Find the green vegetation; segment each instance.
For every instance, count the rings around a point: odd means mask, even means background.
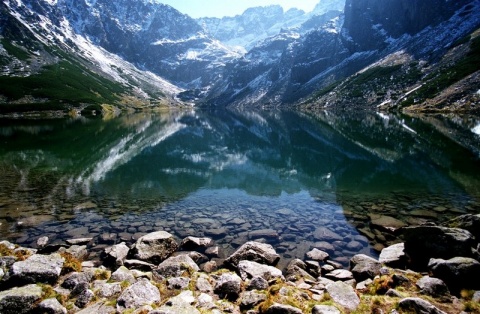
[[[65,261],[62,268],[62,274],[66,274],[72,272],[79,272],[82,270],[81,261],[80,261],[71,254],[66,252],[60,254],[65,260]]]
[[[465,57],[455,64],[449,67],[440,69],[426,77],[426,83],[419,89],[402,102],[402,107],[413,105],[416,102],[422,102],[428,99],[432,99],[440,92],[455,83],[461,80],[479,70],[480,70],[480,36],[470,40],[470,50]]]
[[[30,54],[25,50],[20,48],[15,45],[10,41],[5,39],[1,39],[0,42],[4,48],[8,53],[8,54],[13,56],[20,60],[25,61],[26,61],[30,58]]]
[[[382,67],[384,66],[370,68],[363,72],[357,75],[350,81],[348,85],[352,87],[358,87],[366,84],[374,80],[382,80],[389,79],[396,72],[402,68],[402,65],[394,65],[396,66]]]
[[[38,74],[27,77],[0,77],[1,94],[12,100],[17,100],[27,95],[37,98],[50,100],[47,104],[19,107],[15,104],[15,109],[20,109],[24,111],[31,110],[40,110],[48,108],[56,109],[65,108],[67,103],[74,104],[86,103],[93,104],[99,104],[107,102],[114,102],[119,99],[117,95],[123,92],[123,87],[119,84],[110,81],[94,73],[87,70],[78,64],[67,61],[62,61],[57,64],[44,67],[43,71]],[[7,106],[2,105],[0,111],[7,112],[12,109]]]

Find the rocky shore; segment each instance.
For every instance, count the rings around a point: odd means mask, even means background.
[[[402,242],[383,249],[378,260],[363,254],[354,255],[347,270],[340,264],[329,259],[329,254],[316,247],[306,253],[304,260],[294,259],[282,270],[276,267],[281,258],[273,246],[260,239],[244,243],[232,254],[225,259],[219,259],[219,248],[211,238],[186,237],[179,243],[167,231],[157,231],[143,236],[129,247],[124,242],[107,247],[99,259],[91,260],[89,252],[95,245],[92,238],[69,239],[63,244],[50,244],[47,237],[37,238],[36,248],[24,248],[6,241],[0,242],[0,313],[93,313],[163,314],[174,313],[313,313],[480,313],[480,215],[463,215],[440,226],[429,224],[399,229]]]

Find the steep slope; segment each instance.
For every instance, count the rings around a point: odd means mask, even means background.
[[[58,25],[41,13],[55,12],[53,4],[45,1],[37,2],[35,7],[21,2],[1,1],[0,6],[0,64],[2,68],[0,75],[0,100],[2,112],[59,109],[66,109],[76,107],[84,108],[88,104],[101,104],[106,103],[129,107],[179,104],[173,96],[181,90],[152,73],[140,70],[119,57],[100,48],[85,38],[74,33],[68,22],[60,16],[57,21]]]
[[[76,32],[87,37],[93,42],[143,69],[149,70],[171,81],[177,85],[191,88],[208,85],[211,80],[219,74],[220,70],[226,62],[238,57],[238,54],[230,50],[217,40],[209,38],[195,20],[171,7],[152,0],[141,0],[137,1],[125,0],[59,0],[56,6],[57,11],[56,15],[65,16]],[[37,0],[28,0],[34,2]]]
[[[364,69],[369,69],[375,64],[382,66],[382,59],[396,67],[403,64],[402,60],[411,65],[413,71],[406,70],[405,87],[421,78],[422,68],[436,64],[454,42],[466,36],[480,26],[480,1],[458,1],[453,4],[444,0],[435,1],[433,7],[422,2],[414,4],[406,0],[393,0],[389,1],[367,0],[358,1],[348,0],[346,4],[344,22],[340,16],[319,28],[298,37],[278,53],[279,57],[267,67],[263,64],[248,57],[226,67],[223,81],[215,83],[207,100],[210,104],[221,105],[284,105],[308,98],[312,93],[327,94],[344,79]],[[361,90],[347,90],[361,98],[356,101],[371,97],[380,98],[376,95],[371,95]],[[330,106],[337,104],[343,98],[331,98],[318,101]],[[378,73],[372,70],[366,72],[373,80],[378,75],[388,78],[389,71]],[[390,87],[379,85],[378,92],[388,96]],[[263,45],[263,53],[268,54],[271,48],[267,45]],[[369,102],[360,102],[359,105],[368,106]],[[242,78],[240,73],[249,73]],[[393,89],[400,87],[390,84]],[[257,74],[253,79],[251,74]],[[263,54],[257,50],[258,55]]]
[[[378,108],[384,110],[427,111],[480,111],[480,97],[478,90],[480,79],[480,29],[470,34],[467,31],[474,27],[479,27],[478,1],[461,9],[450,19],[434,28],[430,27],[408,39],[411,48],[391,53],[381,60],[370,65],[347,79],[328,86],[320,90],[304,103],[307,107],[359,107]],[[455,36],[451,36],[452,30],[460,34],[468,34],[454,41]],[[394,51],[395,45],[386,51]],[[400,39],[397,44],[401,43]]]

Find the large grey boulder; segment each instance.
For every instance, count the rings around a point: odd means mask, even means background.
[[[285,275],[287,280],[292,281],[294,282],[303,278],[311,281],[315,281],[315,279],[307,270],[308,267],[306,263],[299,259],[295,259],[291,261],[290,261],[286,268]]]
[[[111,283],[101,282],[96,282],[95,285],[96,294],[101,298],[110,298],[121,293],[122,290],[120,282]]]
[[[84,272],[79,272],[81,273],[76,272],[69,274],[64,280],[61,286],[64,288],[72,290],[79,284],[82,283],[86,283],[88,284],[92,279],[94,275],[94,272],[86,271]]]
[[[450,297],[450,292],[448,288],[444,282],[440,279],[427,276],[425,276],[418,280],[416,284],[417,286],[420,290],[422,294],[430,295],[430,296],[438,298],[446,297]]]
[[[409,311],[409,313],[432,314],[447,314],[434,306],[430,303],[420,298],[404,298],[406,299],[402,299],[399,303],[399,308],[404,310]]]
[[[32,309],[37,301],[41,299],[42,295],[42,289],[40,286],[33,284],[18,288],[12,288],[12,289],[0,292],[0,313],[5,314],[18,314],[29,313]]]
[[[431,259],[428,266],[434,277],[442,279],[454,293],[460,289],[480,289],[480,262],[476,261],[475,259],[463,257],[456,257],[448,260],[438,259]]]
[[[156,264],[158,264],[166,259],[174,253],[178,249],[178,245],[174,238],[170,233],[163,231],[160,231],[151,233],[139,238],[132,249],[132,254],[134,258]]]
[[[213,239],[206,237],[201,238],[190,236],[185,238],[184,238],[181,243],[180,248],[185,251],[194,251],[205,252],[206,249],[213,246],[215,244],[214,243]]]
[[[136,279],[133,273],[128,269],[124,266],[121,266],[111,275],[110,280],[118,282],[124,282],[124,281],[128,282],[132,284],[136,282]]]
[[[240,277],[234,273],[224,273],[217,279],[214,288],[214,292],[222,298],[226,298],[231,301],[235,301],[239,297],[241,290],[242,281]]]
[[[422,268],[426,267],[430,258],[437,258],[448,259],[459,256],[472,257],[472,248],[475,244],[473,236],[469,231],[455,228],[449,228],[434,226],[419,226],[417,227],[410,227],[402,229],[405,241],[405,252],[411,260],[413,267]]]
[[[241,260],[247,260],[254,261],[258,263],[274,266],[279,262],[280,256],[276,252],[272,246],[268,244],[258,242],[250,241],[241,246],[239,249],[226,259],[226,263],[236,268],[238,264]]]
[[[269,284],[267,280],[262,277],[255,277],[251,279],[247,286],[247,290],[267,290],[269,286]]]
[[[52,254],[50,255],[33,255],[24,261],[17,262],[12,265],[9,275],[10,275],[9,282],[13,284],[20,285],[31,283],[46,283],[53,284],[59,279],[65,259],[58,254]]]
[[[187,255],[180,255],[178,256],[174,256],[169,258],[162,262],[154,272],[157,276],[165,278],[172,277],[178,277],[182,275],[182,273],[186,271],[191,273],[196,272],[200,270],[197,264]]]
[[[337,308],[333,306],[323,305],[316,305],[312,310],[312,314],[341,314],[341,313]]]
[[[367,279],[372,279],[376,276],[380,274],[380,270],[382,266],[380,262],[366,255],[362,254],[359,254],[352,257],[350,261],[350,269],[354,277],[358,282],[363,281]]]
[[[255,291],[247,291],[241,295],[240,308],[243,310],[251,309],[262,302],[266,300],[266,294],[262,293],[259,293]]]
[[[104,264],[107,266],[123,266],[124,264],[130,249],[129,248],[125,243],[126,242],[122,242],[122,243],[115,245],[106,248],[104,252]]]
[[[161,300],[160,293],[158,289],[146,279],[142,278],[132,285],[123,291],[117,301],[117,309],[120,313],[126,309],[134,309],[139,308],[145,305],[152,304]]]
[[[326,286],[326,290],[329,294],[334,302],[351,311],[353,311],[360,305],[360,300],[353,288],[353,287],[343,282],[337,281]]]
[[[50,299],[43,300],[38,306],[38,312],[42,313],[55,314],[67,314],[67,309],[60,304],[58,300],[54,298],[50,298]]]
[[[404,268],[406,264],[407,260],[405,252],[405,243],[398,243],[385,248],[381,252],[379,258],[379,262],[388,266],[395,268]]]
[[[111,306],[105,304],[105,301],[101,301],[94,304],[76,313],[77,314],[115,314],[116,312],[115,308]]]
[[[270,314],[303,314],[303,312],[299,309],[295,307],[292,306],[275,303],[269,307],[265,313]]]
[[[310,251],[306,253],[307,258],[311,260],[317,261],[321,261],[322,262],[328,259],[329,258],[329,254],[316,248],[315,248]]]
[[[192,291],[184,291],[177,296],[171,298],[162,306],[157,310],[151,312],[149,313],[156,314],[154,313],[163,314],[200,314],[200,311],[193,306],[196,300],[194,296]]]
[[[269,280],[277,278],[283,278],[282,271],[275,267],[261,264],[251,261],[243,260],[238,263],[238,268],[240,275],[240,277],[244,280],[251,278],[257,277],[261,277],[268,281]]]
[[[85,289],[83,292],[78,295],[75,304],[78,308],[84,308],[92,301],[95,296],[93,292],[89,289]]]

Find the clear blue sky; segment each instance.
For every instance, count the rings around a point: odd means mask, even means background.
[[[241,14],[248,8],[252,7],[272,5],[273,4],[279,4],[286,10],[294,7],[308,12],[312,11],[316,4],[321,0],[241,0],[156,0],[159,2],[170,5],[185,14],[187,14],[194,18],[205,17],[214,17],[233,16]]]

